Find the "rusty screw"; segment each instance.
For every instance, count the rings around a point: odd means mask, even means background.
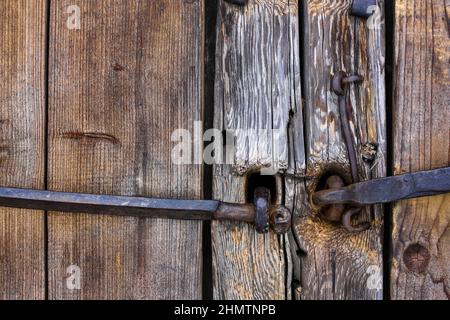
[[[254,195],[255,215],[255,224],[256,230],[260,233],[267,233],[270,225],[276,234],[283,234],[289,231],[291,227],[292,216],[290,211],[285,207],[281,205],[271,205],[270,201],[271,197],[270,190],[264,187],[259,187],[255,189]]]
[[[283,234],[287,232],[288,232],[291,227],[291,212],[285,207],[280,205],[276,205],[271,207],[269,215],[270,217],[270,222],[273,230],[278,234]]]

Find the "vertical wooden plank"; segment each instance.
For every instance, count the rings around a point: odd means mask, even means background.
[[[231,154],[233,164],[216,163],[214,167],[214,183],[213,192],[216,199],[233,202],[247,202],[246,189],[249,175],[271,165],[277,173],[285,171],[288,166],[288,134],[289,114],[300,102],[297,1],[288,1],[250,0],[246,6],[237,6],[223,1],[219,1],[219,11],[216,59],[215,106],[214,127],[233,136],[236,142],[235,152]],[[287,239],[271,233],[264,235],[257,234],[251,225],[221,222],[212,224],[214,297],[218,299],[285,299],[291,286],[287,283],[288,261],[286,254]]]
[[[384,26],[373,20],[367,21],[349,16],[352,0],[331,1],[305,0],[303,4],[304,8],[304,40],[302,44],[304,54],[305,114],[306,152],[307,162],[306,175],[311,178],[303,184],[299,182],[294,190],[295,206],[300,217],[295,221],[295,230],[297,234],[301,260],[300,283],[296,294],[298,299],[382,299],[382,208],[378,206],[366,208],[357,222],[370,221],[372,226],[369,230],[352,235],[338,223],[334,224],[324,220],[321,216],[318,208],[311,204],[311,194],[318,188],[321,177],[331,174],[338,174],[347,180],[350,172],[346,149],[341,129],[338,107],[338,97],[331,91],[330,82],[332,75],[341,70],[351,74],[361,74],[364,78],[364,83],[350,86],[350,94],[352,106],[351,123],[358,159],[359,177],[364,180],[386,175],[386,145],[384,71]],[[366,147],[376,146],[377,153],[373,160],[367,158]],[[383,2],[379,1],[379,14],[383,12]]]
[[[55,190],[110,194],[200,199],[202,195],[202,170],[200,165],[177,165],[171,162],[171,134],[177,127],[193,131],[194,121],[202,121],[203,1],[134,1],[66,0],[52,2],[51,13],[49,130],[49,188]],[[49,298],[57,299],[201,299],[201,242],[202,222],[155,220],[130,217],[117,217],[63,214],[54,212],[49,214]],[[72,265],[79,266],[81,273],[81,289],[72,291],[66,286],[67,268]],[[67,29],[66,20],[72,16],[65,11],[73,5],[80,7],[81,23],[80,29]]]
[[[2,186],[34,188],[44,188],[45,101],[46,35],[46,0],[29,1],[6,0],[0,2],[0,88],[0,167],[1,171],[0,182]],[[44,212],[38,211],[0,208],[0,299],[45,299],[45,267]]]
[[[450,69],[449,65],[450,41],[449,24],[450,6],[445,0],[397,0],[395,6],[395,45],[394,100],[393,114],[394,124],[394,139],[393,143],[394,157],[394,174],[445,167],[450,165]],[[393,206],[393,256],[391,274],[391,298],[396,299],[450,299],[450,195],[445,195],[398,202]]]

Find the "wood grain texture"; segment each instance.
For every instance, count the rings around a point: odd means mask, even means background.
[[[233,202],[246,202],[246,187],[248,175],[270,165],[277,173],[287,170],[289,160],[288,147],[288,134],[289,114],[300,102],[300,80],[298,42],[298,14],[296,1],[284,1],[250,0],[245,7],[232,5],[223,1],[219,3],[218,29],[216,59],[215,106],[214,127],[233,136],[235,140],[235,151],[231,156],[232,160],[229,165],[215,164],[214,169],[214,181],[213,192],[216,199]],[[221,222],[212,224],[214,295],[215,299],[285,299],[290,289],[287,276],[290,258],[286,256],[287,237],[279,237],[272,233],[264,235],[257,234],[251,225]]]
[[[297,183],[291,192],[296,211],[295,230],[297,234],[301,265],[298,277],[300,282],[295,293],[299,299],[382,299],[382,208],[377,206],[365,209],[356,222],[370,221],[372,225],[370,230],[356,234],[350,234],[339,224],[333,224],[322,219],[318,209],[311,204],[310,197],[317,187],[322,176],[332,173],[337,173],[348,180],[350,172],[346,148],[341,129],[338,105],[338,97],[331,91],[330,82],[332,75],[341,70],[351,74],[359,74],[364,76],[364,82],[350,87],[350,97],[352,106],[351,123],[358,159],[359,179],[364,180],[386,175],[386,136],[384,74],[384,25],[375,24],[374,28],[369,27],[367,21],[349,16],[350,0],[329,1],[307,0],[302,2],[304,7],[304,40],[302,44],[304,53],[305,115],[305,123],[306,175],[312,178],[304,183]],[[366,145],[375,145],[378,151],[374,161],[363,161],[364,152]]]
[[[11,0],[0,2],[0,85],[0,168],[2,173],[0,177],[0,185],[12,187],[44,188],[45,96],[45,75],[46,1]],[[0,299],[43,299],[45,295],[44,213],[39,211],[0,208]]]
[[[194,120],[202,121],[203,1],[138,1],[116,0],[112,1],[69,0],[52,2],[51,11],[49,119],[49,189],[76,192],[198,199],[202,198],[202,169],[200,165],[176,165],[171,162],[171,134],[177,127],[193,131]],[[202,222],[174,221],[59,213],[53,212],[49,214],[49,299],[201,299],[202,258],[201,236]],[[69,290],[65,284],[69,276],[67,269],[72,264],[81,268],[81,290]],[[66,28],[66,21],[70,16],[66,10],[69,5],[78,5],[81,13],[81,25],[79,31]]]
[[[439,0],[397,0],[395,7],[395,39],[394,106],[393,110],[394,128],[394,174],[445,167],[450,165],[450,40],[449,25],[450,7],[447,1]],[[450,195],[439,196],[398,202],[393,206],[393,256],[391,274],[391,299],[450,299]],[[411,248],[421,248],[423,254],[411,255]]]

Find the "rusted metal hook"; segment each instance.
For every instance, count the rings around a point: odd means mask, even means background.
[[[325,219],[331,222],[341,222],[344,227],[348,232],[355,233],[364,231],[370,228],[370,224],[366,222],[367,223],[362,223],[356,226],[352,225],[351,221],[353,217],[358,214],[362,211],[362,207],[354,207],[346,208],[344,204],[333,204],[331,205],[323,205],[321,212]],[[325,188],[327,190],[337,190],[345,186],[343,179],[337,175],[332,175],[327,178]]]
[[[359,177],[358,173],[356,149],[352,132],[350,126],[350,121],[351,105],[347,93],[349,84],[363,81],[363,77],[359,75],[347,75],[344,71],[339,71],[332,77],[331,84],[332,90],[339,96],[339,108],[341,127],[347,150],[351,173],[353,183],[359,182]],[[354,227],[351,223],[351,218],[362,211],[362,208],[358,207],[359,208],[351,208],[344,211],[342,215],[342,224],[348,231],[354,233],[363,231],[369,228],[370,224],[365,223]],[[335,208],[332,210],[343,210],[343,208]],[[330,186],[330,189],[337,187],[335,186]]]
[[[347,93],[349,84],[363,81],[362,77],[358,75],[352,75],[348,76],[345,72],[339,70],[332,78],[331,86],[333,91],[339,96],[339,108],[341,127],[344,139],[347,149],[348,157],[350,165],[352,178],[352,182],[354,183],[359,181],[357,165],[357,161],[356,150],[355,146],[352,132],[350,126],[350,119],[351,107]]]
[[[354,226],[351,222],[352,217],[360,213],[362,213],[361,212],[363,208],[361,207],[358,207],[354,208],[350,208],[346,210],[342,216],[342,223],[346,230],[352,233],[356,233],[364,231],[369,229],[371,225],[370,224],[369,222],[365,222],[361,223],[356,226]]]

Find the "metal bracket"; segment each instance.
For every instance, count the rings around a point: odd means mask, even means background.
[[[374,12],[374,11],[370,9],[377,5],[377,0],[354,0],[352,4],[351,11],[351,15],[366,19],[370,17]]]

